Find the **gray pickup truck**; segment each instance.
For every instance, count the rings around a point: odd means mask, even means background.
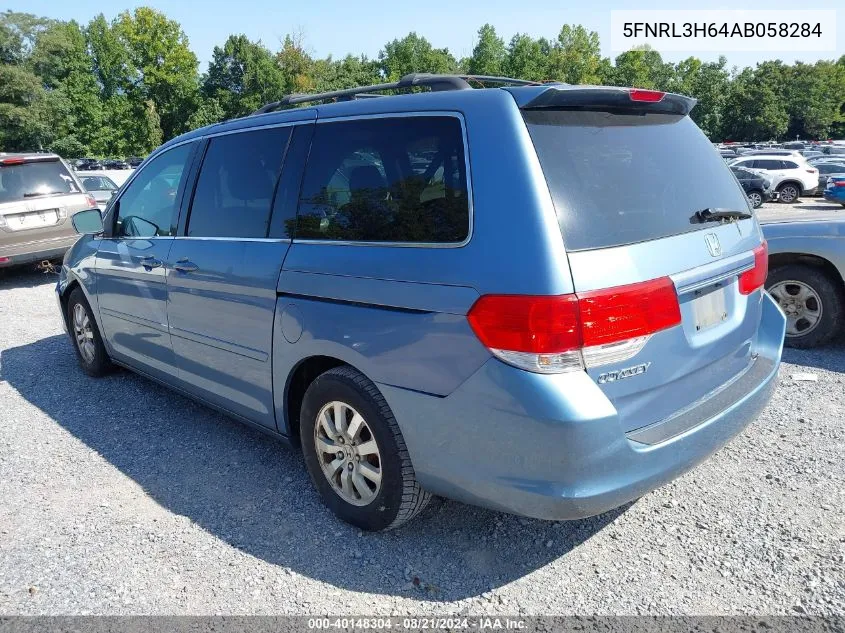
[[[845,211],[833,210],[806,211],[774,210],[761,210],[757,212],[769,249],[769,274],[765,286],[787,316],[786,345],[803,348],[815,347],[829,342],[845,331],[845,216]]]

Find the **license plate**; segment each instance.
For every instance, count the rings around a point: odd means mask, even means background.
[[[720,288],[693,300],[692,307],[696,330],[701,331],[714,326],[727,320],[728,316],[726,304],[726,294],[724,288]]]
[[[23,230],[53,225],[57,223],[58,219],[58,212],[55,208],[49,210],[37,211],[6,216],[6,222],[8,227],[12,230]]]

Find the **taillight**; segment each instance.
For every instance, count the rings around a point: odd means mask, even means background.
[[[631,89],[629,92],[629,96],[632,101],[643,102],[648,102],[652,103],[661,101],[664,97],[666,93],[661,91],[642,89]]]
[[[818,170],[816,169],[806,169],[806,172],[809,173],[813,174],[818,173]]]
[[[467,318],[477,337],[496,356],[514,366],[541,373],[558,373],[622,361],[635,355],[652,334],[681,323],[680,307],[673,282],[668,277],[650,281],[598,291],[556,296],[484,295],[471,307]]]
[[[836,180],[834,181],[830,181],[832,182],[832,186],[837,187],[845,187],[845,180]]]
[[[90,194],[86,196],[86,200],[89,206],[89,208],[95,208],[97,207],[97,203],[95,199],[92,195],[90,195]]]
[[[20,165],[24,163],[25,159],[21,157],[10,158],[0,159],[0,165],[7,166]]]
[[[754,267],[740,275],[739,280],[739,290],[741,294],[748,295],[752,293],[763,286],[767,277],[768,271],[768,250],[767,243],[764,241],[761,245],[754,249]]]

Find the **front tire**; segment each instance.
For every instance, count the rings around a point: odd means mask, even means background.
[[[800,189],[797,184],[789,183],[785,183],[778,188],[779,200],[787,204],[791,204],[797,202],[801,193]]]
[[[329,370],[316,378],[306,391],[302,405],[300,423],[301,442],[308,472],[324,503],[341,519],[364,530],[373,531],[393,529],[410,520],[425,508],[431,497],[417,482],[408,451],[397,423],[388,405],[374,384],[357,370],[346,365]]]
[[[83,371],[93,377],[100,377],[110,372],[113,366],[108,356],[91,309],[81,289],[77,287],[70,294],[67,304],[67,321],[68,329],[78,360]]]
[[[845,302],[841,285],[833,280],[822,270],[813,266],[802,264],[790,264],[770,271],[766,283],[766,288],[787,316],[786,345],[797,348],[811,348],[826,344],[841,332],[845,315]]]

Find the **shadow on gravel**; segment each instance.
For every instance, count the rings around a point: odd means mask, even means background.
[[[453,600],[471,597],[518,579],[568,553],[621,515],[627,507],[591,519],[558,523],[530,520],[450,502],[435,506],[403,529],[383,534],[364,533],[335,519],[321,504],[311,484],[299,453],[264,435],[129,372],[120,371],[104,379],[90,379],[79,370],[67,337],[58,335],[0,352],[0,380],[5,380],[27,400],[141,486],[151,498],[175,514],[187,517],[216,537],[249,554],[302,575],[348,590],[403,596],[430,601]]]
[[[32,266],[19,266],[21,267],[0,268],[0,291],[21,288],[29,288],[41,285],[47,283],[55,284],[59,276],[55,273],[50,273],[37,270]]]
[[[787,363],[812,368],[816,368],[836,372],[845,373],[845,341],[841,337],[831,344],[816,349],[804,350],[792,348],[784,348],[783,355],[783,361]]]

